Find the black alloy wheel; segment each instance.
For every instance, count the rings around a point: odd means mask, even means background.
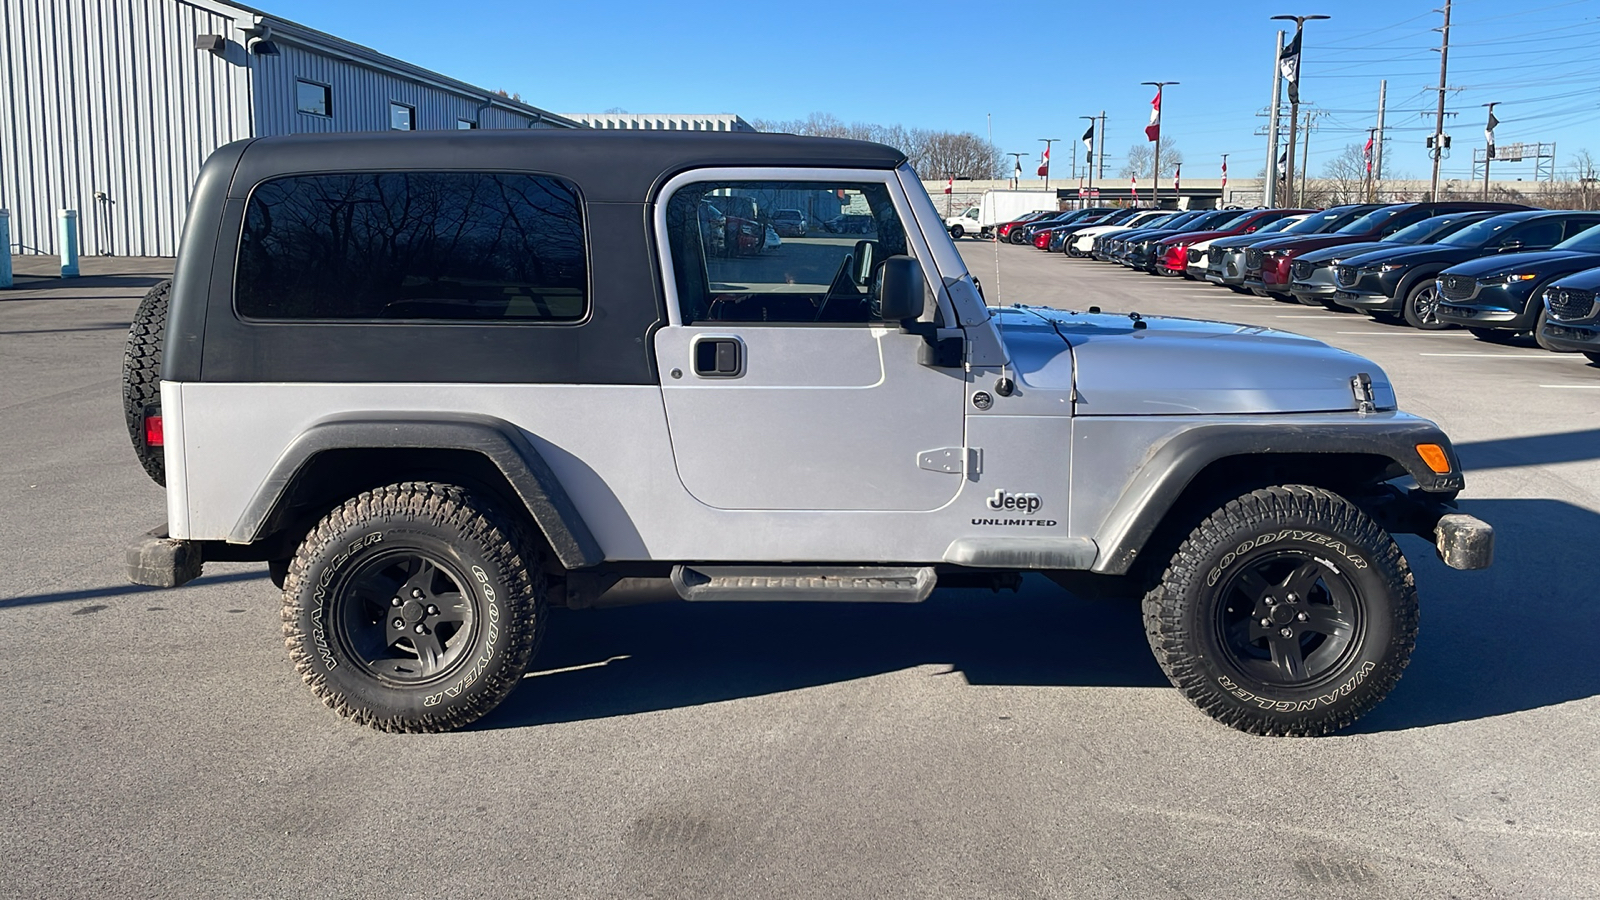
[[[1198,708],[1224,724],[1253,734],[1307,736],[1328,734],[1343,728],[1377,704],[1397,682],[1415,644],[1419,612],[1413,576],[1395,541],[1356,505],[1326,489],[1303,485],[1283,485],[1252,491],[1222,506],[1194,528],[1172,556],[1159,584],[1147,593],[1143,607],[1147,635],[1159,664],[1177,689]]]
[[[473,638],[476,623],[472,605],[464,596],[463,585],[471,582],[450,562],[431,553],[414,549],[403,549],[369,558],[341,584],[332,588],[347,591],[354,601],[342,605],[342,615],[332,623],[334,636],[353,659],[377,679],[405,685],[419,685],[442,678],[456,667]]]
[[[1423,330],[1443,330],[1453,327],[1448,323],[1441,321],[1438,316],[1438,309],[1441,300],[1435,279],[1426,278],[1408,292],[1404,303],[1403,314],[1405,321],[1413,327]]]

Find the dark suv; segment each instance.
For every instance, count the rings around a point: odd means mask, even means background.
[[[1600,266],[1600,225],[1569,238],[1544,251],[1526,250],[1474,260],[1443,270],[1437,281],[1440,300],[1437,313],[1442,322],[1464,326],[1480,339],[1499,341],[1515,333],[1538,330],[1545,313],[1540,298],[1545,287],[1556,279]]]
[[[1392,323],[1402,319],[1413,326],[1428,330],[1448,327],[1437,316],[1438,298],[1435,282],[1439,273],[1452,266],[1484,257],[1527,250],[1544,250],[1599,223],[1600,213],[1532,210],[1497,215],[1470,225],[1431,244],[1386,248],[1344,258],[1334,270],[1338,289],[1333,300],[1340,305]]]

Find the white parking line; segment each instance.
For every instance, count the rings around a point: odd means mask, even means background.
[[[1550,353],[1544,354],[1506,354],[1485,352],[1441,353],[1435,353],[1423,352],[1418,355],[1425,357],[1456,357],[1477,358],[1510,359],[1559,360],[1571,360],[1563,354]]]
[[[1568,389],[1591,390],[1600,390],[1600,384],[1590,385],[1564,385],[1540,384],[1539,387],[1553,389]]]
[[[1324,315],[1310,314],[1282,314],[1274,316],[1275,318],[1290,319],[1323,319]]]
[[[1343,335],[1378,336],[1425,337],[1448,337],[1456,340],[1461,336],[1447,331],[1431,332],[1409,329],[1405,330],[1375,331],[1337,331],[1336,334]]]

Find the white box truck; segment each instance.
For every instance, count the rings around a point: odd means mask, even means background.
[[[959,238],[969,233],[988,237],[996,226],[1016,219],[1029,212],[1059,208],[1058,197],[1054,191],[1034,190],[990,190],[984,192],[978,205],[968,208],[958,215],[949,217],[945,221],[946,226],[953,237]]]

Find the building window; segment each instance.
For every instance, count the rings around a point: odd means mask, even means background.
[[[458,119],[457,126],[457,130],[474,130],[478,128],[478,124],[474,121],[462,119]]]
[[[415,130],[414,109],[409,106],[398,103],[390,102],[391,130],[411,131]]]
[[[296,80],[298,113],[327,117],[331,116],[331,87],[322,84],[303,80]]]
[[[248,201],[237,266],[235,308],[240,317],[269,320],[399,322],[410,320],[543,323],[580,321],[587,312],[587,262],[581,202],[576,186],[553,177],[514,174],[458,172],[389,172],[292,176],[269,181],[256,188]]]

